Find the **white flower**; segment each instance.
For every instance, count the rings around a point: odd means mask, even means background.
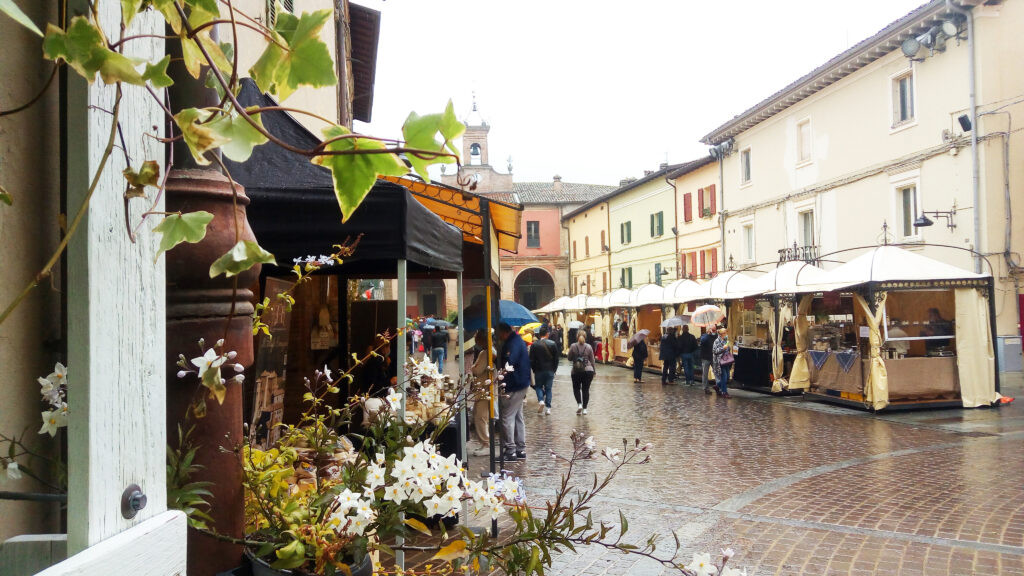
[[[608,447],[602,450],[602,455],[610,461],[614,463],[618,461],[622,451],[621,449],[617,449]]]
[[[383,466],[376,464],[371,464],[368,468],[367,478],[368,486],[371,490],[384,485],[386,481],[385,476],[385,470]]]
[[[509,373],[514,372],[514,366],[510,363],[507,362],[505,366],[505,371]]]
[[[20,479],[24,476],[21,471],[17,462],[11,461],[6,468],[6,474],[8,479],[12,480],[16,480]]]
[[[47,379],[51,381],[55,386],[67,385],[67,368],[57,361],[54,368],[54,372],[47,376]]]
[[[58,406],[61,401],[61,397],[62,391],[60,387],[55,385],[49,378],[38,378],[41,387],[40,391],[43,398],[50,404],[55,407]]]
[[[333,380],[332,375],[332,373],[328,366],[325,363],[323,372],[325,376],[328,380]],[[237,366],[241,366],[240,363],[239,365],[235,365]]]
[[[727,547],[727,548],[721,550],[721,553],[723,557],[727,560],[731,558],[735,555],[735,551],[731,547]]]
[[[401,504],[406,498],[406,494],[402,487],[397,484],[394,484],[386,487],[384,497],[384,501],[392,501],[396,504]]]
[[[451,507],[447,500],[437,497],[439,496],[433,495],[426,503],[427,514],[431,516],[436,515],[443,515],[450,511]]]
[[[373,519],[374,513],[372,507],[372,501],[364,500],[360,500],[355,508],[357,515],[367,520]]]
[[[357,515],[349,519],[349,523],[346,532],[351,535],[362,535],[366,528],[369,522],[367,519]]]
[[[593,436],[588,436],[584,442],[584,444],[589,450],[593,450],[595,447],[595,442]]]
[[[386,399],[390,405],[393,410],[397,410],[401,407],[402,394],[395,392],[388,395]]]
[[[693,553],[692,562],[686,568],[695,572],[696,576],[709,576],[714,574],[717,572],[717,568],[712,564],[710,553],[705,553],[701,554],[697,553]]]
[[[176,375],[180,379],[185,377],[189,372],[185,370],[179,370]]]
[[[52,436],[55,436],[57,430],[67,424],[67,410],[62,408],[54,410],[42,412],[42,418],[43,424],[38,434],[48,433]]]
[[[211,348],[206,350],[203,356],[192,358],[191,363],[198,368],[199,376],[202,379],[207,370],[219,368],[225,361],[224,357],[217,354],[213,348]]]

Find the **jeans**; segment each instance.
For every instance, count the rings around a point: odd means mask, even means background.
[[[543,401],[547,408],[551,407],[554,372],[548,371],[542,372],[534,372],[535,389],[536,391],[538,402]]]
[[[591,384],[595,374],[594,372],[584,372],[582,373],[575,373],[571,375],[574,397],[578,405],[582,405],[586,409],[589,403],[589,392]]]
[[[525,421],[523,411],[523,407],[528,388],[524,388],[512,392],[508,392],[506,396],[502,396],[500,400],[500,419],[502,427],[502,445],[506,461],[517,452],[525,452]]]
[[[713,373],[712,368],[712,362],[709,360],[705,360],[701,359],[701,367],[702,383],[705,390],[709,390],[711,386],[710,381],[710,374]]]
[[[723,395],[728,394],[728,385],[732,364],[726,365],[721,365],[720,369],[721,373],[721,377],[717,384],[719,392]]]
[[[685,378],[688,383],[694,381],[694,353],[683,353],[680,355],[680,359]]]
[[[634,370],[634,380],[640,380],[642,377],[643,367],[645,360],[641,360],[639,361],[634,361],[633,372]]]
[[[675,357],[663,360],[662,373],[661,379],[663,384],[669,381],[674,381],[676,377],[676,360]]]
[[[431,352],[430,356],[433,363],[437,364],[439,372],[444,373],[444,362],[446,354],[446,348],[440,347],[431,348]]]

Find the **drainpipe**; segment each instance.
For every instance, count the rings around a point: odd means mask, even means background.
[[[719,200],[718,205],[720,225],[720,241],[721,251],[720,249],[721,264],[718,269],[725,272],[725,256],[726,252],[725,241],[725,222],[724,199],[724,154],[718,158],[719,168]]]
[[[979,129],[976,99],[974,32],[973,16],[971,11],[956,5],[950,0],[946,0],[946,5],[949,10],[962,15],[966,18],[968,33],[968,39],[969,103],[972,126],[971,135],[972,170],[972,200],[974,208],[974,227],[975,273],[982,273],[981,257],[976,254],[981,254],[980,237],[981,219],[980,210],[979,172],[978,142],[977,135]]]
[[[561,217],[561,227],[566,230],[567,235],[566,256],[568,264],[568,278],[567,285],[572,286],[569,290],[570,296],[574,285],[572,273],[571,234],[570,227],[566,225],[564,217]]]
[[[675,231],[673,232],[675,239],[675,251],[673,256],[674,264],[676,271],[676,280],[681,279],[681,263],[675,260],[679,257],[679,229],[678,227],[680,223],[678,219],[678,191],[676,186],[671,180],[669,174],[666,174],[665,179],[666,183],[672,187],[674,204],[673,223],[672,227]]]

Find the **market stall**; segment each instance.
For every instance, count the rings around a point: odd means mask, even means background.
[[[633,310],[635,319],[635,325],[629,335],[635,334],[637,331],[645,329],[650,331],[647,337],[648,355],[645,363],[646,367],[661,371],[662,363],[658,357],[660,348],[659,344],[662,333],[661,324],[663,317],[662,306],[665,302],[664,287],[656,284],[646,284],[634,289],[630,295],[630,306]]]
[[[606,308],[610,321],[610,344],[607,348],[607,356],[606,361],[624,364],[629,356],[627,344],[630,334],[629,328],[633,318],[629,307],[631,290],[624,288],[614,290],[602,297],[602,306]]]
[[[999,398],[994,341],[994,314],[991,276],[973,273],[895,246],[878,246],[823,275],[817,283],[796,287],[799,300],[796,323],[797,350],[804,352],[794,365],[790,385],[807,381],[809,398],[867,407],[874,410],[915,407],[976,406],[990,405]]]

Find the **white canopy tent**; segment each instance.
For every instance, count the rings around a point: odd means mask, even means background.
[[[654,305],[660,305],[665,303],[664,290],[662,286],[655,284],[648,284],[635,288],[630,294],[629,306],[636,307]]]
[[[682,304],[701,299],[705,297],[703,285],[692,280],[686,279],[682,279],[674,282],[665,287],[664,292],[665,304]]]

